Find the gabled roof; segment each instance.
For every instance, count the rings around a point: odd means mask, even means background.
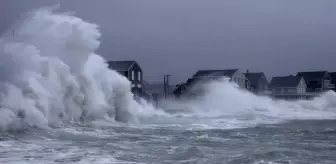
[[[301,78],[302,77],[296,76],[284,76],[282,77],[273,77],[270,84],[270,88],[289,87],[297,87],[299,85]]]
[[[265,78],[267,81],[265,74],[263,72],[260,72],[256,73],[246,73],[244,74],[251,84],[252,85],[257,86],[259,82],[260,79]]]
[[[186,89],[187,87],[185,83],[180,84],[176,85],[176,87],[173,92],[175,94],[181,92],[181,88],[182,88]]]
[[[109,68],[117,71],[126,71],[135,63],[137,62],[134,61],[108,61]]]
[[[200,70],[196,72],[193,76],[193,78],[202,78],[212,76],[224,76],[231,77],[234,73],[238,71],[240,69],[229,69],[225,70]]]
[[[185,86],[190,87],[192,86],[201,80],[202,79],[193,78],[189,78],[185,84]]]
[[[302,77],[306,80],[317,79],[322,79],[327,72],[328,71],[314,71],[310,72],[299,72],[298,71],[297,76]]]

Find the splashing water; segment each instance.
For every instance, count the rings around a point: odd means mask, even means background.
[[[70,14],[64,13],[56,13],[50,8],[42,8],[29,13],[24,19],[17,24],[14,35],[3,36],[0,42],[1,51],[0,70],[0,106],[0,130],[13,130],[31,126],[41,128],[47,128],[51,126],[59,126],[65,123],[83,120],[91,120],[99,118],[111,118],[123,122],[138,122],[152,116],[161,116],[159,120],[163,122],[163,118],[175,118],[170,122],[178,121],[177,116],[184,118],[190,118],[193,123],[201,120],[192,118],[219,118],[213,124],[245,123],[245,125],[264,123],[274,123],[282,120],[297,119],[318,119],[335,118],[336,96],[334,92],[329,92],[311,101],[298,101],[294,102],[276,101],[266,97],[256,96],[223,79],[208,83],[202,86],[206,91],[203,95],[192,100],[176,101],[167,101],[160,107],[166,109],[184,109],[174,114],[157,109],[145,101],[138,102],[133,100],[133,96],[130,90],[130,82],[124,77],[114,71],[110,70],[102,57],[94,53],[99,46],[100,33],[97,25],[86,22]],[[155,123],[153,119],[147,121]]]
[[[175,101],[164,101],[162,104],[162,108],[171,109],[183,109],[183,113],[182,116],[187,117],[206,118],[210,118],[212,121],[210,128],[216,127],[219,128],[227,128],[248,127],[266,123],[278,123],[284,121],[295,120],[336,119],[336,94],[332,91],[327,92],[312,100],[284,101],[286,100],[275,100],[265,96],[257,96],[250,92],[239,87],[237,84],[230,82],[228,78],[223,78],[218,80],[217,80],[195,86],[195,88],[204,91],[195,98],[187,100]]]
[[[50,8],[44,8],[29,13],[24,21],[21,22],[15,32],[15,36],[7,36],[2,38],[0,43],[1,49],[0,74],[1,78],[0,85],[0,103],[1,107],[0,112],[0,130],[6,130],[20,128],[23,126],[33,126],[41,128],[45,128],[49,125],[57,126],[65,121],[78,121],[83,119],[102,118],[108,116],[114,118],[118,121],[137,121],[135,115],[145,108],[150,109],[151,105],[143,106],[133,100],[133,96],[130,91],[130,83],[127,79],[113,71],[109,70],[103,58],[93,52],[99,47],[99,41],[97,40],[100,36],[97,25],[85,22],[78,18],[68,14],[62,13],[53,13]]]

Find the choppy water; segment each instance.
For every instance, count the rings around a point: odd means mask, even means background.
[[[24,16],[0,38],[0,163],[20,164],[24,163],[39,164],[64,163],[92,164],[129,163],[277,163],[335,163],[335,149],[336,92],[327,92],[313,100],[291,101],[280,101],[252,94],[224,78],[204,84],[194,89],[200,89],[199,96],[186,100],[163,101],[158,108],[145,101],[135,101],[131,92],[130,83],[126,78],[109,69],[103,58],[95,52],[99,45],[99,27],[67,13],[59,13],[47,7],[30,12]]]
[[[257,127],[233,129],[205,129],[199,128],[195,129],[188,127],[180,127],[165,125],[154,126],[150,125],[137,126],[117,125],[112,126],[107,122],[97,122],[88,126],[88,125],[49,130],[48,132],[34,130],[13,134],[2,135],[0,145],[0,163],[27,163],[31,164],[78,163],[171,163],[226,163],[230,164],[253,163],[259,164],[268,163],[293,163],[297,164],[336,163],[336,132],[335,127],[336,121],[318,121],[308,120],[306,121],[294,121],[282,124],[266,125],[261,125]]]

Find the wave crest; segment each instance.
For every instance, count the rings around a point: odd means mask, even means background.
[[[42,8],[28,13],[20,23],[19,22],[14,30],[14,36],[7,35],[6,37],[1,38],[0,45],[1,49],[0,74],[1,78],[0,83],[0,102],[1,106],[0,113],[0,130],[6,130],[26,126],[33,126],[41,128],[45,128],[51,125],[58,125],[68,121],[90,120],[107,116],[123,122],[133,121],[137,121],[135,115],[137,110],[146,108],[133,100],[133,96],[130,90],[130,82],[124,77],[114,71],[110,70],[102,57],[93,52],[98,48],[100,33],[97,25],[86,22],[72,15],[65,13],[54,13],[52,8]]]

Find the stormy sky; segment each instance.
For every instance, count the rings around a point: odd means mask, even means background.
[[[244,71],[249,68],[250,72],[263,71],[269,77],[277,75],[284,75],[293,74],[297,71],[318,70],[336,71],[336,0],[330,0],[127,0],[0,0],[0,32],[4,31],[23,12],[45,5],[60,4],[60,9],[64,11],[74,11],[77,16],[94,23],[99,24],[103,35],[101,39],[102,43],[98,53],[108,60],[136,60],[143,69],[145,77],[148,81],[163,81],[163,74],[171,74],[173,82],[180,82],[185,80],[199,69],[216,69],[239,68]]]

